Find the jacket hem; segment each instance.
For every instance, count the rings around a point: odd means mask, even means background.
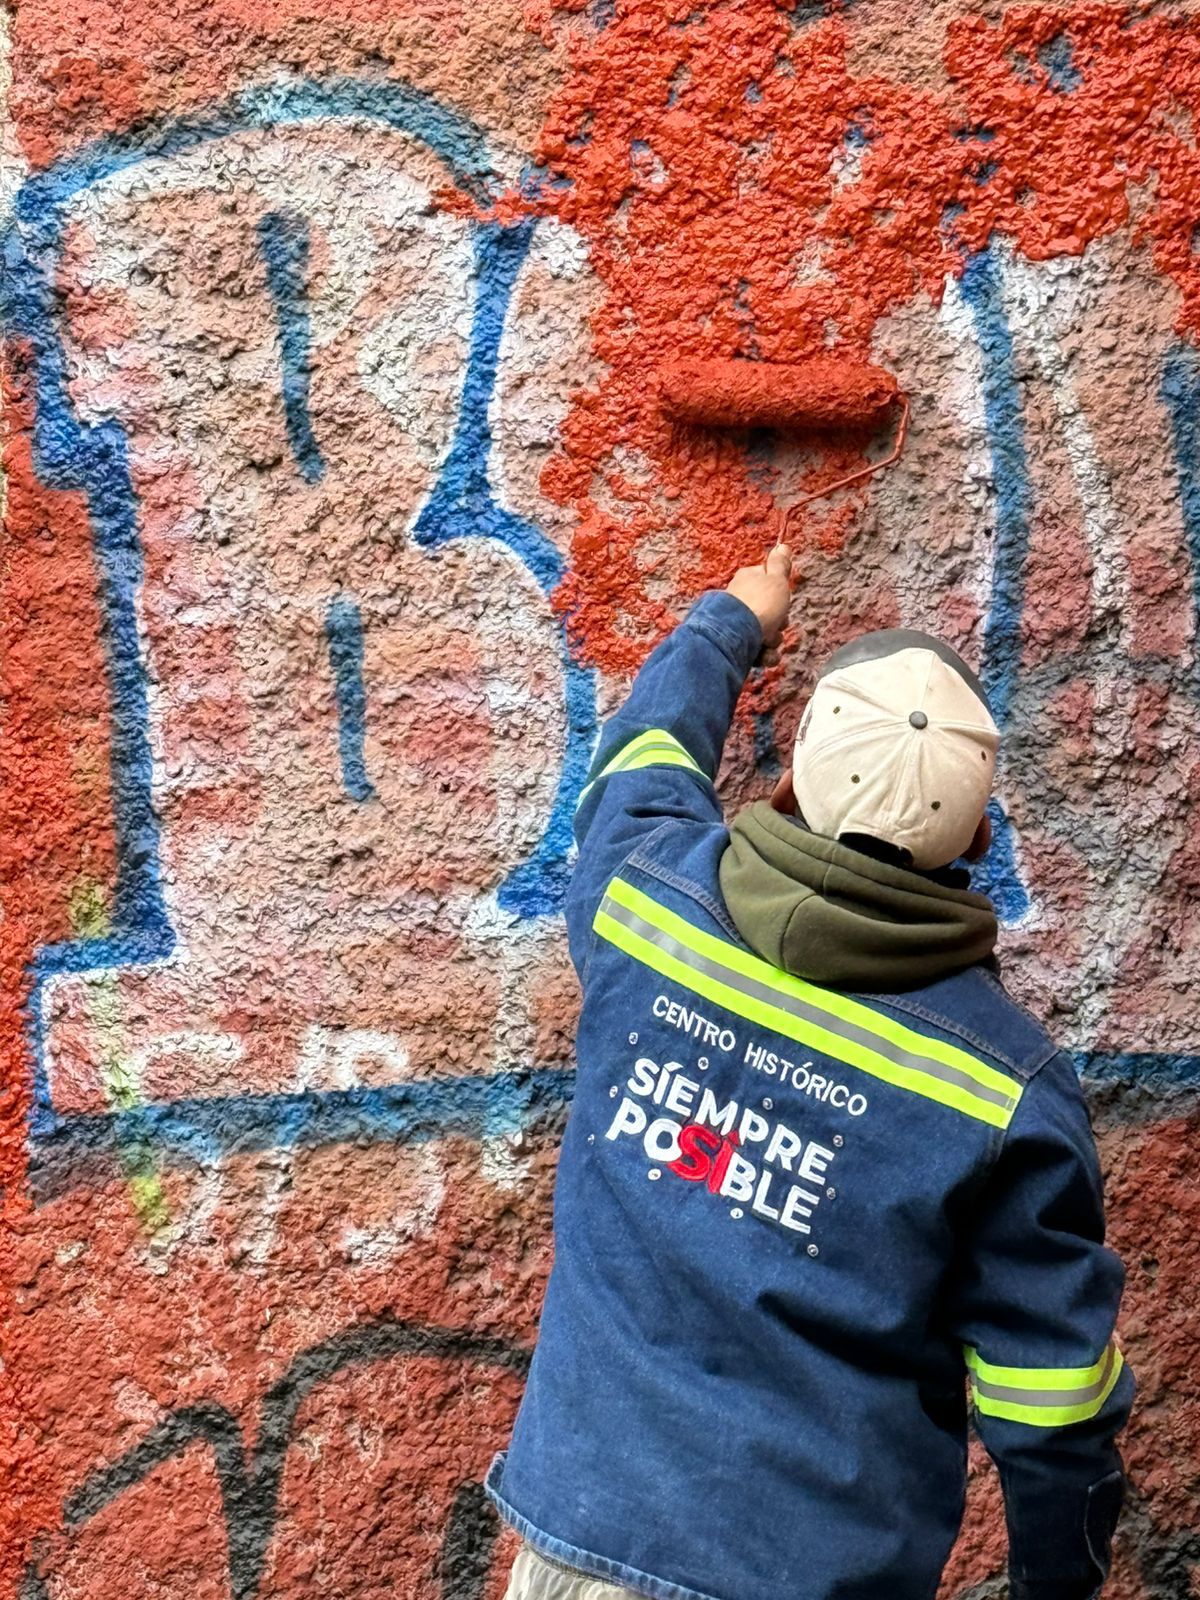
[[[721,1600],[715,1596],[648,1574],[626,1564],[570,1544],[540,1529],[514,1508],[502,1495],[499,1488],[507,1453],[501,1451],[494,1458],[485,1480],[485,1490],[502,1518],[538,1553],[562,1565],[589,1576],[613,1583],[653,1600]]]

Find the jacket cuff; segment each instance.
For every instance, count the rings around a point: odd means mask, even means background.
[[[761,625],[753,612],[743,601],[723,590],[713,590],[705,593],[691,608],[684,625],[700,633],[719,647],[743,678],[747,676],[762,648],[763,640]]]

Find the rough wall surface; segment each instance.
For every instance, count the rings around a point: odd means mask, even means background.
[[[478,1487],[516,1406],[547,1265],[555,1142],[569,1094],[574,991],[558,919],[574,805],[599,717],[688,599],[761,550],[771,507],[862,459],[847,441],[700,441],[663,422],[650,378],[663,356],[865,354],[894,370],[914,402],[909,448],[889,475],[810,509],[800,527],[800,592],[784,658],[748,688],[721,782],[731,806],[771,783],[819,656],[858,628],[902,622],[941,631],[980,665],[1008,739],[985,878],[1003,914],[1009,981],[1075,1053],[1090,1088],[1109,1178],[1113,1236],[1130,1267],[1123,1338],[1142,1385],[1127,1451],[1135,1486],[1112,1590],[1124,1600],[1200,1593],[1196,1087],[1200,1082],[1200,768],[1195,631],[1200,582],[1200,3],[974,5],[955,0],[529,0],[177,0],[21,0],[11,19],[11,124],[7,132],[3,984],[0,1598],[400,1596],[498,1600],[510,1554]],[[1000,1596],[1003,1540],[995,1479],[977,1462],[968,1527],[945,1580],[947,1595]]]

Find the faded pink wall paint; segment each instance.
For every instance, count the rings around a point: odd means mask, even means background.
[[[785,661],[750,687],[722,782],[730,805],[767,786],[818,657],[857,628],[897,621],[939,629],[983,664],[1008,726],[1001,836],[988,876],[1005,914],[1010,981],[1076,1053],[1089,1083],[1110,1178],[1113,1233],[1131,1268],[1123,1335],[1143,1390],[1128,1449],[1136,1488],[1112,1592],[1165,1600],[1194,1584],[1200,1422],[1193,1367],[1197,1024],[1195,599],[1200,589],[1200,374],[1194,350],[1200,7],[851,4],[569,7],[321,7],[81,5],[23,4],[14,22],[12,110],[27,169],[10,229],[5,776],[3,1373],[4,1593],[498,1597],[508,1557],[477,1485],[514,1412],[549,1254],[549,1188],[569,1076],[574,991],[557,915],[568,818],[597,715],[689,597],[757,548],[773,498],[840,466],[816,450],[776,450],[765,481],[733,447],[702,457],[657,420],[648,377],[663,354],[791,356],[838,343],[890,366],[914,397],[914,430],[900,466],[805,525],[800,596]],[[946,1589],[990,1594],[1004,1555],[995,1480],[977,1463],[970,1520]]]

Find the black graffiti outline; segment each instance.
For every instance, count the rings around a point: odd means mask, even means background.
[[[347,1328],[302,1352],[265,1394],[260,1406],[257,1441],[248,1466],[241,1428],[233,1414],[219,1402],[208,1401],[177,1408],[120,1457],[94,1470],[64,1502],[64,1530],[77,1529],[198,1439],[212,1450],[226,1530],[230,1589],[235,1600],[255,1600],[277,1521],[279,1491],[292,1430],[299,1408],[318,1385],[348,1367],[398,1356],[466,1360],[527,1376],[532,1350],[516,1341],[471,1330],[411,1322],[388,1315]],[[467,1479],[456,1490],[444,1533],[438,1568],[442,1600],[483,1600],[500,1524],[481,1484]],[[1134,1564],[1155,1600],[1188,1600],[1192,1572],[1200,1563],[1200,1531],[1159,1535],[1148,1503],[1134,1490],[1122,1516],[1118,1539],[1131,1549]],[[21,1579],[20,1600],[51,1600],[46,1575],[36,1550]],[[957,1600],[997,1600],[1007,1589],[1003,1573],[961,1591]]]
[[[247,1454],[240,1424],[232,1412],[218,1401],[204,1401],[175,1409],[126,1452],[94,1470],[64,1502],[63,1530],[76,1530],[159,1467],[199,1440],[209,1446],[217,1479],[226,1534],[229,1581],[234,1600],[253,1600],[259,1591],[278,1515],[278,1501],[288,1447],[300,1407],[318,1385],[351,1366],[400,1356],[469,1361],[526,1376],[531,1355],[529,1347],[501,1336],[384,1316],[353,1325],[301,1352],[261,1399],[255,1445]],[[480,1484],[467,1480],[456,1489],[438,1562],[443,1600],[481,1600],[499,1524]],[[40,1554],[35,1552],[23,1575],[20,1600],[50,1600]]]

